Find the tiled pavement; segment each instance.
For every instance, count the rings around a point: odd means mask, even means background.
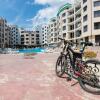
[[[76,86],[70,86],[76,81],[67,82],[65,78],[63,79],[56,77],[55,72],[55,64],[57,57],[60,54],[54,53],[50,54],[48,53],[44,53],[46,54],[41,54],[35,55],[33,59],[24,59],[24,56],[22,55],[0,55],[0,100],[100,100],[100,96],[90,94],[84,91],[80,88],[79,84],[74,85]]]

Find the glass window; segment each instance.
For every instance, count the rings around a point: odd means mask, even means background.
[[[86,1],[87,3],[87,0],[83,0],[83,5]]]
[[[51,29],[51,33],[53,30],[54,29]]]
[[[100,10],[96,11],[94,11],[94,17],[100,17]]]
[[[100,29],[100,22],[96,22],[95,24],[94,22],[94,29]]]
[[[87,16],[86,14],[83,18],[83,22],[87,21]]]
[[[85,27],[84,25],[83,31],[86,32],[87,32],[88,28],[87,24]]]
[[[29,38],[26,38],[26,40],[29,40]]]
[[[29,36],[27,33],[26,36]]]
[[[51,27],[53,27],[53,24],[51,24]]]
[[[63,12],[62,17],[66,16],[66,13],[64,13]]]
[[[83,9],[84,12],[87,11],[87,7],[86,5]]]
[[[36,34],[36,37],[39,37],[39,34]]]
[[[66,19],[65,20],[64,18],[63,23],[66,23]]]
[[[34,36],[34,34],[31,34],[31,36]]]
[[[100,1],[95,1],[94,3],[94,7],[99,6],[100,6]]]
[[[66,30],[66,26],[63,26],[63,30]]]

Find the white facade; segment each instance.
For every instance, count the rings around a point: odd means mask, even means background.
[[[34,46],[36,44],[35,41],[35,33],[32,31],[21,30],[21,45],[32,46]]]
[[[47,40],[48,30],[48,25],[42,25],[41,35],[42,45],[43,45],[47,44]]]
[[[43,45],[47,45],[48,43],[47,39],[48,41],[47,36],[48,38],[48,28],[49,30],[48,24],[41,24],[43,25],[38,25],[35,30],[39,32],[40,38],[40,44]]]
[[[57,18],[55,17],[51,19],[50,20],[49,25],[48,38],[48,44],[54,44],[58,43],[58,38],[57,25]]]
[[[28,31],[23,29],[22,31],[22,28],[20,34],[21,32],[21,45],[24,46],[31,46],[29,47],[39,46],[40,44],[40,36],[39,31]]]
[[[68,12],[67,12],[69,8],[69,7],[72,5],[68,3],[66,4],[61,7],[60,8],[57,14],[57,30],[60,37],[64,38],[68,37],[67,30],[68,32],[68,28],[67,25],[68,21],[67,16],[68,16]]]
[[[21,43],[20,38],[20,31],[18,27],[19,26],[13,25],[11,25],[10,28],[10,40],[12,48],[13,47],[17,47],[15,46],[20,45],[20,41]]]
[[[91,42],[96,43],[100,45],[100,0],[77,0],[77,3],[76,0],[75,1],[73,5],[67,4],[61,7],[59,11],[58,12],[57,16],[58,20],[57,22],[58,26],[57,25],[58,29],[59,35],[62,37],[72,41],[79,42],[80,40],[85,41],[93,41]],[[66,35],[64,34],[65,32],[66,34]],[[65,26],[67,27],[62,27]]]
[[[0,18],[0,48],[10,47],[9,46],[9,37],[10,31],[8,25],[7,27],[7,23],[6,19],[5,19],[1,17]]]

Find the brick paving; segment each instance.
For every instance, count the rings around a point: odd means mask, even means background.
[[[80,88],[79,84],[77,84],[73,86],[70,86],[76,82],[77,81],[73,80],[69,82],[66,81],[66,78],[62,79],[57,77],[55,74],[55,63],[57,58],[59,54],[57,53],[45,53],[43,54],[38,54],[33,57],[33,59],[25,59],[23,55],[0,55],[0,100],[100,100],[100,96],[98,95],[93,95],[86,92]]]

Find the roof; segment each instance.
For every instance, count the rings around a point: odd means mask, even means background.
[[[54,17],[49,20],[51,21],[56,21],[56,17]]]
[[[59,16],[59,14],[63,11],[72,7],[72,4],[68,3],[64,4],[66,5],[61,6],[59,10],[58,11],[57,16]]]

